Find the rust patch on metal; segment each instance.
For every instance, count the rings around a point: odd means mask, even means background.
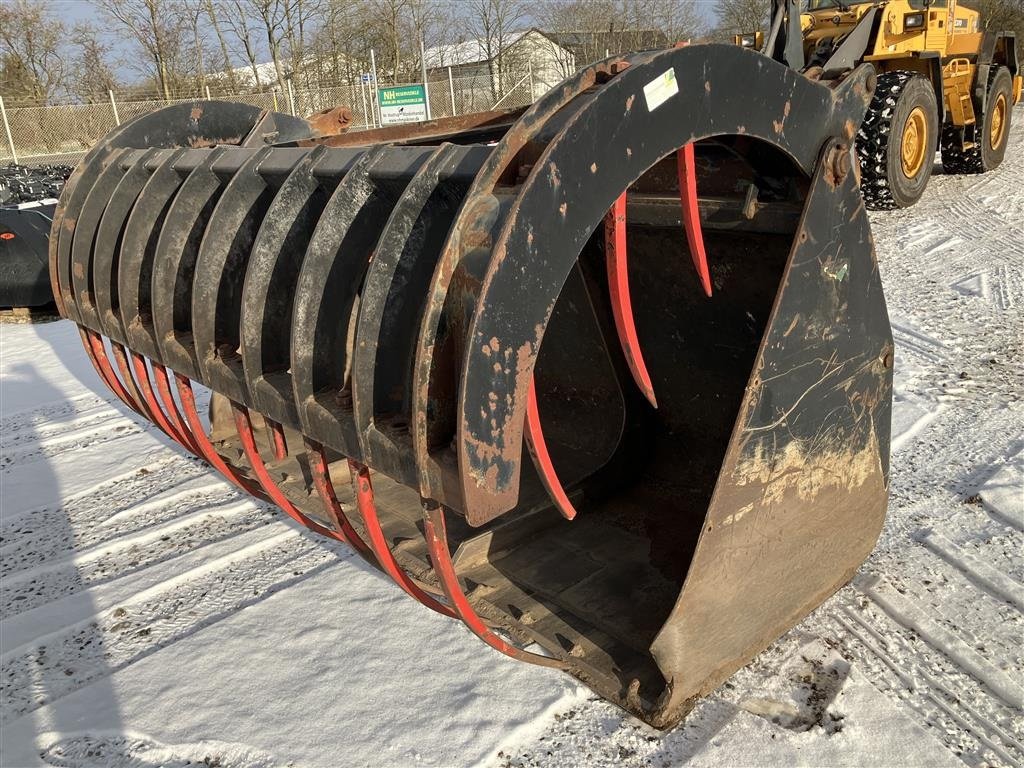
[[[352,110],[348,107],[343,105],[325,109],[307,116],[305,119],[316,137],[334,136],[343,133],[348,130],[354,120]]]
[[[806,450],[800,442],[794,440],[778,451],[767,451],[764,443],[759,443],[751,454],[738,462],[731,476],[737,489],[758,490],[758,497],[720,521],[721,526],[734,523],[758,506],[769,506],[794,497],[802,501],[812,502],[826,490],[834,487],[854,492],[879,473],[879,449],[876,436],[872,430],[868,444],[856,451],[838,441],[827,449]]]
[[[773,120],[773,126],[776,133],[780,134],[784,131],[785,122],[789,115],[791,108],[791,104],[790,100],[787,100],[784,105],[783,110],[783,115],[781,120]]]
[[[549,181],[553,189],[557,189],[560,187],[561,183],[560,173],[555,163],[551,161],[548,171]]]

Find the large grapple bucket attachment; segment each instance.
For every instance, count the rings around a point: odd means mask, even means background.
[[[93,150],[71,178],[58,209],[51,244],[53,284],[63,314],[77,322],[96,369],[119,398],[246,491],[272,501],[300,523],[350,545],[429,608],[462,621],[489,646],[512,657],[564,669],[649,723],[665,727],[848,580],[876,542],[886,507],[892,358],[890,329],[850,147],[875,85],[871,68],[857,70],[836,87],[819,84],[740,46],[696,46],[610,58],[580,71],[524,111],[494,113],[324,137],[301,121],[215,101],[172,107],[124,126]],[[196,381],[214,392],[213,432],[205,432],[192,395]]]

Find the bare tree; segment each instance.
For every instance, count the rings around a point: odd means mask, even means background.
[[[310,76],[317,67],[316,62],[309,59],[307,49],[316,28],[324,23],[327,12],[327,5],[321,0],[294,0],[284,5],[285,23],[285,38],[287,42],[288,55],[291,62],[290,68],[296,77],[301,77],[307,88],[310,83]]]
[[[993,31],[1015,31],[1019,48],[1024,37],[1024,0],[966,0],[965,5],[981,13],[981,27]]]
[[[182,0],[182,6],[188,26],[192,44],[196,77],[196,85],[201,92],[206,88],[206,56],[204,50],[206,43],[205,7],[202,0]]]
[[[634,24],[636,29],[646,29],[663,33],[670,44],[693,40],[707,33],[707,25],[699,13],[697,3],[693,0],[628,0],[625,4],[625,22]],[[645,46],[649,45],[647,37],[637,41]]]
[[[289,15],[297,0],[235,0],[242,13],[251,15],[260,26],[273,64],[277,85],[282,93],[286,92],[284,68],[282,62],[289,25]]]
[[[135,43],[145,52],[152,63],[154,76],[163,98],[168,101],[171,97],[172,83],[179,77],[175,65],[183,49],[183,35],[186,25],[182,6],[178,0],[95,0],[96,4],[124,29]]]
[[[111,64],[113,60],[112,46],[101,39],[99,32],[93,25],[86,23],[78,23],[72,32],[73,68],[74,75],[70,77],[67,85],[70,93],[87,103],[99,103],[107,100],[109,92],[117,88],[118,83]]]
[[[725,41],[730,40],[733,35],[766,30],[768,24],[770,9],[770,0],[721,0],[717,6],[717,23],[712,37]]]
[[[571,74],[573,68],[601,59],[607,55],[662,47],[704,35],[704,26],[694,0],[541,0],[533,15],[544,31],[552,36],[552,50],[565,77]]]
[[[521,52],[513,50],[513,44],[527,23],[528,9],[525,0],[466,0],[463,7],[469,29],[478,40],[487,63],[492,97],[496,101],[504,94],[510,70],[514,69]]]
[[[258,88],[262,85],[259,71],[257,54],[258,50],[254,37],[247,18],[244,0],[230,0],[231,4],[228,14],[225,18],[226,23],[241,46],[246,60],[252,72],[255,86]]]
[[[0,56],[0,91],[13,105],[18,103],[44,105],[64,83],[66,67],[60,48],[64,45],[67,30],[62,21],[53,14],[48,3],[37,0],[11,0],[0,5],[0,40],[5,46]]]
[[[226,15],[227,9],[221,2],[213,0],[201,0],[203,8],[214,32],[219,46],[221,65],[229,91],[237,92],[238,84],[226,38],[221,25],[219,17]]]
[[[409,0],[369,0],[368,7],[374,32],[375,43],[373,47],[380,53],[379,62],[384,71],[382,75],[395,83],[399,82],[403,69],[403,61],[404,25],[409,7]]]

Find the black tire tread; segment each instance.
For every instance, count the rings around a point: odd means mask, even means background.
[[[972,148],[964,150],[961,145],[961,138],[959,127],[947,122],[942,126],[940,148],[944,174],[978,174],[986,172],[985,168],[981,142],[985,140],[985,114],[977,114],[975,123],[978,134]],[[1001,68],[993,65],[990,70],[985,93],[991,93],[993,83]]]
[[[861,171],[861,191],[866,207],[872,210],[890,210],[899,207],[894,199],[889,185],[887,171],[888,146],[891,136],[891,119],[905,87],[917,73],[902,70],[878,74],[876,89],[857,135],[856,147]]]

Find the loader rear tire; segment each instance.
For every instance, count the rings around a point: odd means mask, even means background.
[[[925,77],[911,71],[896,71],[879,74],[874,95],[857,137],[857,150],[861,171],[861,191],[868,209],[882,210],[909,207],[919,200],[931,175],[938,130],[937,104],[934,89]]]
[[[959,127],[948,124],[944,126],[941,149],[944,172],[948,174],[976,174],[993,170],[1002,162],[1006,149],[1012,111],[1012,76],[1006,67],[998,67],[990,73],[987,90],[986,109],[982,116],[980,129],[976,131],[974,147],[966,150],[962,149],[961,131]]]

